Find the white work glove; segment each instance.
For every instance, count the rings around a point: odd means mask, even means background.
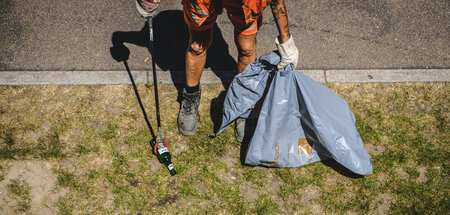
[[[140,13],[142,17],[146,19],[151,16],[153,16],[156,14],[156,10],[159,5],[161,2],[161,0],[137,0],[135,1],[138,12]]]
[[[280,63],[277,66],[279,70],[284,69],[287,65],[292,64],[294,70],[298,62],[299,53],[297,48],[295,45],[292,35],[291,36],[288,41],[284,42],[285,43],[280,44],[278,38],[275,39],[275,43],[280,53],[281,57]]]

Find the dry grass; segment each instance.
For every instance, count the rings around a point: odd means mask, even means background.
[[[173,177],[160,165],[147,144],[151,137],[132,87],[123,85],[109,86],[54,86],[0,87],[0,180],[5,186],[0,186],[1,198],[5,198],[7,184],[26,181],[33,189],[33,181],[27,181],[20,175],[10,176],[10,166],[25,160],[50,163],[50,176],[35,176],[40,177],[52,177],[54,182],[50,193],[59,198],[42,203],[32,195],[28,195],[31,207],[23,207],[25,212],[36,211],[40,205],[63,214],[114,213],[169,213],[276,214],[304,213],[309,214],[336,213],[378,214],[383,213],[429,213],[444,214],[449,212],[448,203],[449,112],[448,97],[450,89],[447,84],[333,84],[328,86],[347,100],[357,119],[357,127],[374,164],[374,174],[356,179],[342,175],[325,163],[318,163],[295,169],[278,169],[241,166],[239,155],[240,144],[236,142],[231,127],[214,140],[209,138],[213,128],[218,107],[213,101],[223,90],[222,85],[205,85],[200,106],[201,120],[197,134],[191,138],[179,135],[176,125],[179,104],[177,100],[177,88],[167,85],[160,86],[160,98],[162,126],[174,156],[173,161],[179,174]],[[138,89],[152,126],[156,127],[153,87],[139,84]],[[15,202],[8,205],[14,210],[19,207]]]

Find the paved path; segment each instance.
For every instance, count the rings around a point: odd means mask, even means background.
[[[367,76],[367,70],[387,73],[411,68],[409,75],[418,71],[436,74],[437,70],[440,76],[432,76],[429,81],[435,80],[448,81],[449,55],[449,0],[418,0],[402,1],[380,0],[286,0],[288,9],[292,33],[300,52],[300,62],[297,69],[327,71],[327,78],[335,77],[339,74],[347,76]],[[87,72],[102,71],[125,71],[124,65],[115,61],[111,56],[110,49],[114,44],[124,44],[130,51],[128,63],[132,71],[143,71],[151,69],[151,64],[144,61],[150,56],[146,46],[148,36],[144,23],[136,11],[132,0],[98,1],[5,0],[0,2],[0,78],[11,77],[10,71],[50,71],[60,72],[83,71]],[[159,70],[170,72],[172,78],[184,75],[184,52],[187,42],[187,30],[182,17],[180,0],[164,0],[159,15],[155,18],[156,62]],[[233,28],[224,13],[218,17],[213,44],[209,52],[207,67],[216,74],[234,70],[236,62],[236,50],[233,40]],[[258,53],[262,54],[275,49],[273,41],[277,33],[269,8],[264,12],[264,24],[258,35]],[[370,74],[373,80],[386,80]],[[336,70],[340,72],[328,74]]]

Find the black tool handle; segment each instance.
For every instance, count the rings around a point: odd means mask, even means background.
[[[155,93],[155,100],[156,108],[157,122],[158,130],[160,130],[161,126],[160,118],[159,99],[158,94],[157,79],[156,68],[156,64],[154,58],[154,43],[153,32],[152,17],[150,16],[147,20],[149,28],[150,45],[149,43],[150,49],[152,62],[153,74],[154,87]]]

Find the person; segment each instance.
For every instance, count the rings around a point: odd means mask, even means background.
[[[182,0],[184,18],[189,28],[189,44],[185,55],[186,71],[186,82],[183,91],[182,100],[178,118],[178,126],[179,130],[183,135],[190,136],[195,134],[198,127],[199,114],[198,109],[200,102],[201,91],[200,86],[200,80],[206,61],[207,51],[211,44],[213,35],[213,29],[217,16],[222,10],[222,6],[226,9],[227,15],[234,27],[234,39],[238,52],[238,56],[237,69],[238,73],[242,73],[246,66],[256,60],[256,38],[258,30],[262,24],[262,18],[263,10],[270,4],[279,35],[275,39],[275,43],[281,56],[281,60],[277,68],[282,69],[287,65],[291,64],[295,67],[298,61],[298,50],[289,31],[288,17],[284,0]],[[155,11],[162,0],[136,0],[136,5],[139,12],[144,18],[155,15]],[[242,142],[244,135],[245,119],[240,118],[235,121],[235,136],[238,141]]]

